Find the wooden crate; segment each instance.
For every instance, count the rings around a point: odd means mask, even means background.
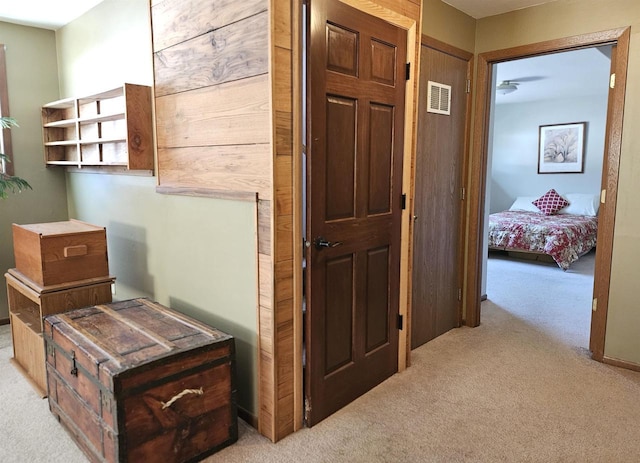
[[[48,286],[92,278],[109,276],[106,236],[105,228],[74,220],[69,221],[21,225],[13,224],[14,255],[16,264],[16,269],[36,284],[42,286]]]
[[[11,360],[12,364],[20,371],[36,390],[38,394],[43,398],[46,394],[46,374],[44,348],[42,333],[35,329],[41,323],[36,319],[34,319],[25,312],[10,312],[10,319],[14,356]]]
[[[45,397],[47,391],[44,345],[42,334],[44,316],[92,305],[111,302],[112,298],[111,286],[114,281],[114,277],[107,277],[77,281],[72,284],[63,284],[44,287],[37,285],[15,269],[10,269],[5,275],[7,286],[8,303],[11,325],[14,356],[11,361],[31,383],[41,397]]]
[[[235,372],[235,346],[233,337],[147,299],[135,299],[85,308],[45,317],[46,361],[50,408],[91,461],[166,462],[198,461],[237,440],[237,418]]]

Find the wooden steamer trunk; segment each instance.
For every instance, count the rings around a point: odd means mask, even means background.
[[[233,337],[147,299],[135,299],[85,308],[45,318],[45,334],[49,408],[66,428],[92,462],[174,462],[197,461],[238,440],[235,373],[235,347]]]

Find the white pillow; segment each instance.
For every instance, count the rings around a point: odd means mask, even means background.
[[[558,214],[571,214],[576,215],[597,216],[600,202],[598,195],[590,194],[581,194],[571,193],[563,195],[570,203],[569,205],[559,211]]]
[[[528,197],[530,196],[518,196],[514,202],[509,209],[511,211],[524,211],[535,212],[540,213],[540,211],[533,203],[538,197],[534,196]]]

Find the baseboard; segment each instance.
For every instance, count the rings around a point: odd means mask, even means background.
[[[488,297],[487,294],[483,294],[482,296],[481,294],[481,301],[483,301],[487,300]]]
[[[8,325],[10,323],[10,319],[8,318],[4,318],[0,319],[0,326],[4,325]]]
[[[251,426],[256,429],[258,429],[258,419],[257,417],[241,407],[237,406],[238,413],[238,417],[240,418]]]
[[[636,371],[640,371],[640,364],[635,363],[622,360],[604,356],[602,362],[610,365],[631,370]]]

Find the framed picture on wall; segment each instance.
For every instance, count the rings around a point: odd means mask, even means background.
[[[539,137],[538,174],[555,173],[584,173],[584,155],[586,122],[571,123],[547,125],[539,126]]]

